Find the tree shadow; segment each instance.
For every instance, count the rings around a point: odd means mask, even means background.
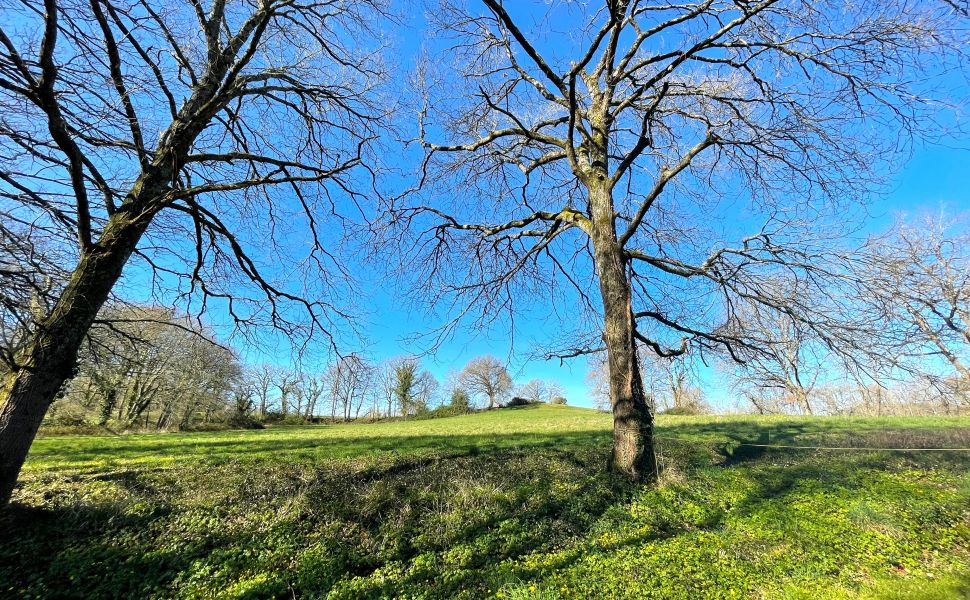
[[[154,461],[178,450],[163,439],[125,448],[140,460],[87,472],[47,470],[31,489],[51,484],[38,506],[16,505],[0,515],[0,576],[4,590],[34,597],[139,597],[184,595],[223,588],[248,575],[263,577],[252,596],[326,595],[335,584],[360,575],[362,597],[392,596],[411,584],[444,598],[469,589],[484,592],[492,565],[516,560],[518,576],[533,577],[550,568],[566,569],[582,558],[587,546],[576,544],[610,521],[610,513],[629,514],[630,499],[654,492],[604,474],[610,439],[608,431],[582,431],[559,434],[452,434],[372,437],[330,436],[320,445],[320,438],[212,440],[191,460],[176,459],[160,467]],[[842,477],[854,469],[887,469],[887,461],[933,463],[967,471],[969,457],[868,453],[819,459],[817,454],[742,444],[790,444],[815,431],[806,423],[718,423],[689,421],[660,426],[658,433],[685,440],[675,465],[690,478],[723,469],[750,469],[751,491],[731,509],[713,509],[688,526],[662,516],[649,516],[651,527],[633,532],[606,552],[672,538],[688,531],[719,529],[727,510],[743,516],[783,499],[808,482],[857,489],[862,480]],[[539,566],[521,565],[520,559],[536,552],[553,552],[555,557]],[[92,455],[109,457],[118,447],[92,450]],[[692,499],[690,487],[672,493]],[[374,576],[392,568],[395,577]]]
[[[602,473],[609,436],[600,431],[552,435],[444,435],[335,439],[353,460],[327,459],[296,464],[280,459],[309,449],[308,458],[323,454],[311,440],[269,441],[256,447],[260,460],[247,460],[230,440],[208,444],[206,461],[158,469],[150,460],[93,474],[51,473],[30,486],[50,485],[40,507],[16,503],[0,514],[3,547],[0,551],[0,577],[5,587],[36,597],[130,597],[169,596],[199,568],[247,570],[244,563],[225,568],[216,557],[266,553],[266,527],[283,529],[295,542],[297,555],[324,539],[328,552],[327,576],[318,573],[302,584],[308,594],[322,593],[339,577],[368,574],[392,562],[407,562],[424,553],[467,547],[465,562],[469,575],[491,561],[522,555],[552,540],[580,534],[596,517],[631,491],[630,485]],[[501,531],[532,531],[527,536],[496,534]],[[147,451],[148,457],[165,450],[161,443]],[[286,594],[287,589],[268,589],[267,595]],[[239,523],[223,530],[222,519]],[[260,518],[280,506],[280,515]]]

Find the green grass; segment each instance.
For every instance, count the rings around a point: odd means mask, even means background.
[[[546,406],[504,410],[439,420],[189,434],[40,437],[34,445],[12,508],[0,517],[0,597],[359,598],[363,597],[642,598],[970,598],[970,453],[891,452],[880,447],[970,447],[970,418],[904,418],[666,417],[658,423],[665,474],[659,487],[635,486],[605,475],[611,417],[582,409]],[[783,450],[744,446],[742,442],[796,445],[868,446],[862,451]]]

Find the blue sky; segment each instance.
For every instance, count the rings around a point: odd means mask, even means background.
[[[535,340],[548,339],[551,329],[558,327],[555,316],[550,317],[541,307],[532,307],[531,311],[516,316],[514,332],[510,332],[509,322],[501,321],[485,332],[463,327],[424,359],[426,367],[442,380],[451,369],[460,369],[470,358],[487,353],[510,359],[510,371],[518,384],[535,377],[558,381],[564,388],[571,404],[591,406],[586,382],[587,364],[584,358],[572,359],[561,365],[559,360],[546,361],[529,358]],[[878,197],[868,206],[872,218],[863,231],[878,232],[889,226],[899,214],[941,210],[954,214],[970,209],[970,137],[945,137],[934,145],[916,144],[908,161],[896,165],[895,173],[885,173],[890,182],[887,194]],[[377,358],[423,351],[425,347],[408,339],[440,325],[441,321],[401,302],[401,290],[380,285],[366,286],[373,290],[369,304],[371,314],[367,330],[374,333],[365,336],[371,341],[370,353]],[[701,374],[709,400],[727,409],[732,402],[712,369]],[[411,32],[402,35],[403,59],[414,54],[422,42],[422,18],[415,12],[410,20]],[[554,35],[543,41],[552,48],[567,38]],[[570,31],[564,24],[559,31]]]
[[[449,371],[460,370],[470,359],[483,354],[491,354],[509,361],[510,371],[517,384],[533,378],[555,380],[563,387],[571,405],[590,406],[586,382],[587,366],[585,358],[575,358],[561,365],[559,361],[528,360],[535,340],[548,339],[558,326],[557,320],[540,307],[534,306],[516,316],[514,332],[507,320],[499,320],[486,330],[462,326],[422,359],[426,368],[443,382]],[[888,193],[870,205],[871,219],[866,231],[878,231],[886,227],[897,214],[942,210],[954,214],[970,209],[970,137],[942,139],[939,145],[914,147],[910,159],[889,176],[891,183]],[[442,324],[443,315],[432,315],[404,300],[405,291],[375,268],[353,265],[351,269],[357,277],[360,296],[356,301],[361,310],[362,349],[356,342],[347,342],[340,349],[345,352],[362,350],[374,362],[401,355],[426,353],[431,340],[414,340]],[[396,35],[395,53],[402,67],[406,69],[423,44],[422,17],[420,11],[411,12],[407,26]],[[260,347],[239,348],[245,361],[252,363],[267,362],[283,365],[291,363],[291,353],[287,345],[269,333],[263,333]],[[713,372],[702,374],[711,402],[729,408],[729,400]],[[206,316],[224,336],[227,330],[217,308]]]
[[[534,309],[516,316],[514,337],[507,321],[499,321],[487,331],[461,327],[432,353],[423,358],[425,367],[443,382],[449,370],[458,369],[474,357],[487,353],[510,361],[510,372],[518,384],[534,378],[558,381],[564,388],[570,404],[592,407],[586,383],[587,364],[584,358],[571,359],[561,366],[558,360],[529,360],[534,340],[548,337],[550,327],[556,327],[556,319]],[[917,147],[912,156],[891,179],[890,191],[870,204],[872,220],[866,230],[875,232],[887,227],[898,214],[944,210],[948,215],[970,210],[970,138],[949,138],[940,145]],[[389,284],[375,273],[372,280],[363,282],[362,288],[371,290],[365,304],[369,315],[365,318],[364,337],[368,342],[367,354],[376,360],[426,351],[431,341],[416,342],[412,339],[441,325],[441,321],[418,307],[410,306],[403,298],[404,291]],[[709,401],[724,408],[731,408],[731,400],[713,372],[702,373]],[[258,358],[286,362],[289,355],[282,353],[275,356],[265,356]]]

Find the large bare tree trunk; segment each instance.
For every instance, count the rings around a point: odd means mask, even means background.
[[[604,186],[590,185],[590,198],[593,216],[592,235],[595,262],[598,273],[604,312],[604,327],[603,336],[608,356],[608,381],[614,422],[613,447],[610,465],[612,470],[637,481],[655,481],[659,473],[653,438],[653,416],[643,388],[637,353],[630,281],[627,274],[627,261],[617,241],[614,224],[611,191]]]
[[[6,375],[0,386],[0,508],[9,502],[20,471],[36,433],[51,403],[64,382],[72,376],[82,341],[147,226],[150,217],[143,214],[133,220],[123,213],[116,213],[111,219],[101,239],[84,253],[70,280],[51,312],[37,324],[35,332],[17,353],[15,368]]]

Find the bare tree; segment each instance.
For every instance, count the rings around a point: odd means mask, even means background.
[[[45,251],[42,241],[31,239],[30,228],[4,218],[0,220],[0,373],[7,373],[13,368],[15,351],[22,345],[30,331],[34,320],[41,317],[50,307],[51,293],[66,277],[60,265],[63,258]],[[4,214],[0,209],[0,217]]]
[[[533,379],[518,388],[516,395],[529,401],[539,403],[548,401],[549,397],[548,388],[545,381],[538,379]]]
[[[551,381],[548,382],[540,379],[532,379],[518,388],[517,395],[532,402],[541,403],[551,403],[555,398],[563,396],[564,392],[563,388],[557,382]]]
[[[547,383],[547,402],[554,404],[566,404],[567,400],[565,396],[565,391],[561,384],[556,381],[551,381]]]
[[[407,260],[427,267],[419,274],[440,301],[458,304],[461,318],[473,310],[486,321],[545,291],[552,301],[565,298],[565,325],[584,325],[599,314],[600,326],[575,331],[576,344],[550,353],[564,358],[606,349],[614,426],[613,469],[634,479],[656,478],[652,415],[639,373],[638,345],[663,358],[689,353],[739,355],[740,348],[759,348],[738,329],[725,328],[741,298],[826,332],[835,347],[848,347],[831,315],[813,304],[774,297],[768,284],[779,278],[796,279],[821,290],[836,290],[831,281],[845,275],[837,242],[844,234],[849,201],[868,196],[898,141],[897,132],[917,134],[931,126],[935,75],[956,69],[966,33],[965,13],[952,2],[866,2],[792,0],[665,2],[610,0],[585,4],[546,2],[549,14],[536,16],[537,4],[485,0],[471,5],[444,0],[434,12],[445,51],[415,73],[423,100],[419,138],[427,153],[422,174],[427,193],[441,192],[433,205],[397,207],[394,223],[424,233]],[[550,36],[552,27],[572,34]],[[873,122],[887,135],[873,135]]]
[[[757,304],[745,304],[737,308],[739,327],[744,327],[748,336],[759,340],[758,351],[745,354],[743,362],[729,365],[736,388],[762,412],[776,412],[768,407],[784,408],[791,407],[807,414],[814,414],[811,397],[825,369],[830,369],[834,372],[839,365],[827,362],[828,350],[813,337],[810,329],[783,313],[776,311],[767,311]]]
[[[591,354],[587,360],[587,371],[585,379],[588,396],[591,398],[594,408],[601,411],[608,412],[612,409],[610,398],[608,365],[606,361],[605,353]]]
[[[358,414],[374,383],[374,367],[360,355],[355,352],[346,356],[341,357],[330,367],[325,375],[327,388],[331,401],[331,418],[335,419],[339,408],[341,417],[345,421]]]
[[[290,413],[290,409],[296,407],[292,404],[299,392],[299,388],[300,376],[298,372],[290,368],[280,367],[273,370],[272,385],[278,394],[280,411],[281,415],[285,417]]]
[[[867,274],[888,319],[901,321],[908,325],[911,337],[931,347],[935,353],[942,357],[959,376],[970,382],[970,368],[967,363],[967,355],[970,350],[970,244],[970,234],[957,223],[948,224],[938,219],[925,218],[917,223],[899,223],[889,235],[874,241],[869,247],[873,271]]]
[[[690,362],[690,356],[686,355],[671,357],[663,357],[652,355],[648,352],[642,352],[641,371],[644,381],[645,390],[651,395],[650,403],[656,410],[664,407],[675,412],[687,414],[705,412],[707,409],[696,366]]]
[[[383,412],[385,417],[389,417],[393,416],[395,409],[395,397],[394,390],[396,378],[394,369],[397,363],[397,359],[388,359],[379,364],[375,373],[375,382],[374,391],[376,408],[378,413]],[[385,408],[382,412],[381,408]]]
[[[245,387],[238,359],[234,352],[216,343],[211,334],[192,320],[177,316],[171,309],[147,306],[110,305],[103,309],[80,354],[77,375],[59,398],[58,403],[75,403],[81,406],[102,425],[112,424],[121,428],[148,427],[153,423],[156,428],[187,427],[197,422],[220,418],[230,411],[234,395]]]
[[[0,210],[4,276],[22,281],[16,302],[31,294],[44,296],[43,309],[30,317],[6,361],[10,370],[0,386],[0,503],[7,503],[35,432],[55,394],[72,372],[81,342],[129,261],[151,278],[151,289],[175,291],[188,308],[203,313],[210,304],[224,308],[238,325],[272,324],[299,340],[332,329],[334,313],[344,318],[334,296],[346,271],[334,254],[333,234],[318,219],[360,202],[373,174],[362,168],[366,150],[384,112],[376,103],[375,87],[384,80],[370,29],[384,11],[380,0],[358,2],[262,0],[248,2],[165,0],[99,0],[79,2],[21,0],[5,4],[0,21]],[[310,241],[296,250],[276,235],[303,226]],[[266,264],[291,264],[296,271],[280,281]]]
[[[690,357],[686,355],[667,357],[657,356],[641,348],[638,353],[639,363],[638,368],[641,375],[646,401],[651,410],[674,409],[685,412],[702,412],[705,407],[696,369],[689,362]],[[600,353],[590,357],[588,361],[587,385],[595,407],[600,410],[607,411],[611,410],[609,394],[609,373],[605,353]]]
[[[499,405],[511,392],[513,383],[505,365],[492,355],[486,355],[471,360],[466,366],[459,377],[461,384],[469,394],[486,398],[488,402],[488,407],[493,408]]]
[[[872,240],[866,248],[865,275],[872,293],[866,297],[867,304],[881,315],[887,328],[898,327],[903,331],[897,351],[905,354],[915,361],[915,368],[947,397],[962,399],[970,388],[970,233],[963,222],[925,216],[912,222],[901,221],[888,234]]]
[[[304,418],[308,420],[314,418],[317,414],[318,405],[325,394],[327,389],[326,380],[324,376],[303,373],[301,377],[300,382],[300,395],[304,402]]]
[[[251,369],[249,376],[252,382],[254,393],[258,403],[258,413],[261,418],[265,418],[271,402],[271,392],[273,384],[274,372],[271,366],[265,363],[261,363],[258,367]]]

